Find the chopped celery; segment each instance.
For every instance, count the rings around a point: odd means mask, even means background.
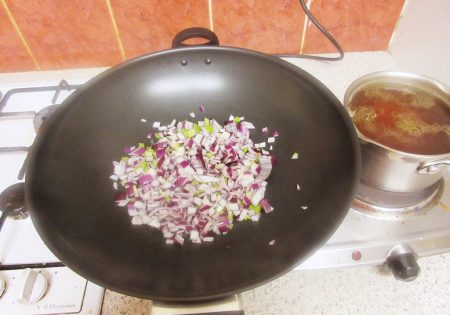
[[[260,214],[261,210],[261,206],[259,203],[257,206],[251,205],[250,204],[249,209],[253,211],[256,214]]]
[[[197,124],[194,124],[193,126],[194,130],[198,133],[201,133],[202,132],[202,128]]]
[[[195,129],[191,129],[187,130],[188,129],[182,129],[181,131],[184,137],[187,139],[194,137],[196,133]]]
[[[213,126],[209,125],[205,125],[205,130],[209,131],[207,132],[209,133],[213,133],[214,131],[214,130]]]

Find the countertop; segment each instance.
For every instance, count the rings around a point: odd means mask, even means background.
[[[383,268],[374,266],[331,270],[293,271],[267,284],[241,294],[243,308],[247,314],[417,314],[450,314],[450,253],[420,259],[421,273],[415,281],[407,283],[398,281]],[[346,89],[353,80],[369,72],[399,69],[392,58],[387,52],[368,52],[366,53],[348,53],[342,62],[324,62],[294,58],[287,60],[309,72],[324,83],[342,101]],[[56,82],[63,78],[70,83],[78,83],[105,70],[105,68],[94,68],[57,71],[0,74],[0,86],[15,84],[47,81]],[[107,290],[102,309],[102,315],[131,314],[149,314],[151,301],[126,296]]]
[[[328,270],[304,271],[292,271],[281,277],[267,284],[241,294],[242,304],[246,315],[254,315],[325,314],[396,314],[423,315],[427,314],[442,315],[450,315],[450,252],[449,254],[433,256],[420,259],[421,272],[418,278],[411,282],[402,282],[397,280],[382,267],[365,267]],[[129,297],[106,290],[102,311],[102,315],[126,315],[149,314],[151,301]]]

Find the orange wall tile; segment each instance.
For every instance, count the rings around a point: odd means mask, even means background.
[[[404,4],[404,0],[324,0],[313,0],[310,9],[313,14],[316,18],[336,39],[345,51],[363,51],[382,50],[386,49]],[[303,53],[319,53],[336,51],[335,49],[312,23],[307,30],[304,45]]]
[[[208,0],[167,0],[163,1],[157,0],[111,0],[111,4],[124,48],[125,54],[127,58],[133,57],[151,52],[170,48],[174,36],[180,31],[186,28],[198,26],[202,27],[209,28]]]
[[[245,1],[235,0],[213,0],[213,14],[214,30],[218,36],[221,44],[258,50],[267,53],[276,54],[299,53],[301,34],[303,28],[304,14],[299,4],[298,0],[249,0]]]
[[[333,47],[321,33],[312,24],[303,32],[305,17],[298,0],[92,0],[74,1],[42,0],[0,0],[6,3],[18,25],[31,52],[27,51],[1,4],[0,6],[0,71],[23,71],[41,69],[56,69],[101,66],[110,66],[138,55],[170,48],[172,40],[176,33],[188,27],[199,26],[213,28],[222,45],[253,49],[272,54],[324,53],[334,51]],[[311,11],[336,38],[346,51],[386,50],[405,0],[312,0]],[[212,15],[208,14],[210,2]]]
[[[2,4],[0,2],[0,72],[11,72],[18,71],[37,70],[30,55],[28,54],[17,33],[9,19]]]
[[[104,0],[63,1],[57,0],[8,0],[8,5],[29,44],[32,51],[41,69],[73,68],[97,66],[109,66],[117,63],[122,60],[108,11]]]

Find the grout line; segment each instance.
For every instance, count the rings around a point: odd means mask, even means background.
[[[405,1],[399,15],[395,25],[388,43],[386,48],[385,48],[388,52],[390,49],[392,44],[395,40],[395,38],[397,35],[398,27],[402,20],[409,4],[409,0],[405,0]]]
[[[306,37],[306,32],[308,25],[309,17],[305,14],[304,24],[303,27],[301,40],[299,53],[300,55],[303,54],[303,50]],[[307,8],[310,9],[312,4],[313,0],[308,0],[306,4]]]
[[[210,30],[213,31],[214,31],[213,16],[212,1],[214,0],[208,0],[208,4],[209,18]]]
[[[113,27],[116,37],[121,55],[124,61],[126,60],[126,56],[123,45],[119,30],[117,26],[117,25],[114,14],[113,9],[111,5],[110,0],[105,0],[106,2],[111,19]]]
[[[30,47],[19,27],[15,19],[6,2],[6,0],[0,0],[5,10],[9,20],[13,26],[20,39],[28,54],[31,58],[33,62],[33,63],[37,70],[40,70],[40,67],[33,53],[32,52]]]

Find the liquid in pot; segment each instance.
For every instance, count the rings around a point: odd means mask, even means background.
[[[373,84],[361,89],[354,94],[349,103],[349,109],[357,129],[366,137],[386,146],[400,151],[418,154],[429,155],[450,153],[450,102],[424,89],[398,84],[390,84],[389,87],[379,84]]]

